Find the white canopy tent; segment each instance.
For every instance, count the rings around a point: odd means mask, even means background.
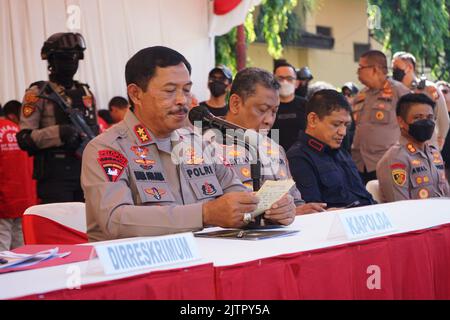
[[[87,47],[84,60],[80,62],[80,67],[76,77],[79,81],[88,83],[96,96],[98,108],[106,108],[110,98],[116,95],[126,96],[126,87],[124,77],[125,64],[131,56],[142,48],[155,45],[162,45],[170,47],[184,54],[193,66],[192,78],[194,83],[193,90],[199,100],[207,98],[207,73],[214,65],[214,47],[213,38],[209,36],[209,21],[212,3],[207,0],[0,0],[0,104],[12,99],[22,100],[25,89],[33,82],[47,79],[47,62],[40,59],[40,51],[44,41],[53,33],[69,31],[68,25],[76,26],[78,14],[76,10],[67,12],[71,8],[79,9],[79,28],[73,31],[82,33],[86,40]]]

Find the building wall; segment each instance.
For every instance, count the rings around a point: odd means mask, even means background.
[[[307,31],[316,33],[316,26],[332,27],[332,35],[335,40],[335,44],[332,50],[315,49],[292,47],[286,47],[282,56],[296,67],[301,67],[307,65],[311,70],[315,78],[314,81],[326,81],[337,87],[341,87],[346,81],[351,81],[361,86],[359,82],[356,74],[358,63],[354,61],[354,43],[368,43],[367,13],[367,2],[364,0],[317,0],[317,6],[312,15],[308,16],[305,25]],[[268,53],[264,44],[253,44],[249,46],[248,54],[254,66],[259,66],[272,71],[273,65],[273,60]],[[381,45],[371,39],[372,48],[381,49]]]

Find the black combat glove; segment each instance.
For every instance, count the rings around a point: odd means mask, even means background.
[[[61,125],[59,126],[59,130],[60,138],[64,145],[64,149],[71,151],[75,151],[80,145],[82,141],[81,137],[79,133],[73,126],[69,125],[65,124],[67,125]]]

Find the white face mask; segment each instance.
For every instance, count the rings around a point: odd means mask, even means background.
[[[286,82],[284,81],[280,83],[281,87],[280,88],[279,93],[281,97],[288,97],[294,94],[295,92],[295,85],[292,83]]]

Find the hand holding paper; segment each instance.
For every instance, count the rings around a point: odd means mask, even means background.
[[[289,191],[295,183],[291,178],[287,180],[279,180],[277,181],[267,180],[256,194],[260,201],[259,202],[256,210],[252,212],[252,217],[255,217],[267,211],[278,201],[282,199]],[[268,215],[280,213],[280,212],[285,210],[284,206],[290,205],[293,201],[292,202],[292,197],[286,197],[286,201],[277,204],[278,208],[273,208],[272,213],[269,211]]]

